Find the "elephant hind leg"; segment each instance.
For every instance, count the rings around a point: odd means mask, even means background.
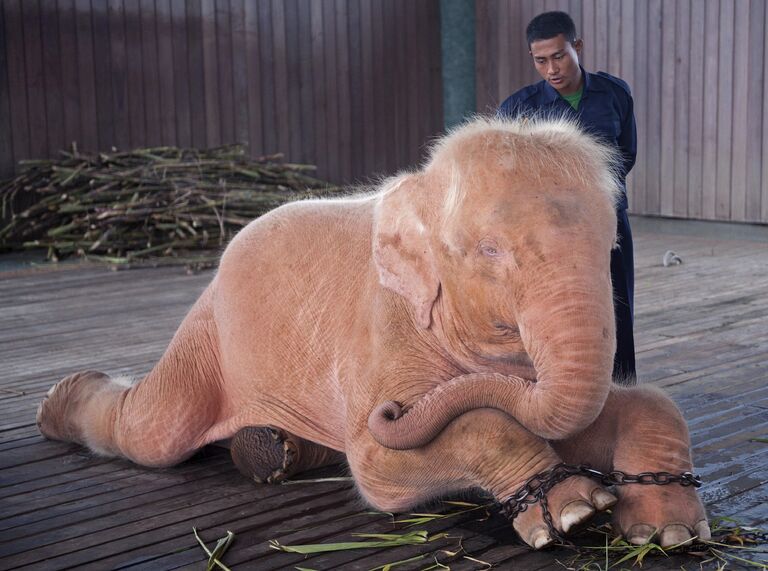
[[[211,292],[210,287],[189,312],[159,362],[144,379],[134,384],[126,383],[95,371],[86,371],[72,374],[53,386],[38,410],[37,420],[41,433],[48,438],[79,443],[98,453],[110,456],[122,456],[142,465],[160,467],[173,465],[185,459],[211,440],[209,436],[212,428],[223,421],[221,408],[222,398],[217,335],[210,304]]]
[[[344,454],[307,440],[301,438],[281,429],[265,426],[252,426],[243,428],[233,437],[230,448],[233,461],[238,469],[245,477],[258,483],[276,484],[294,475],[310,469],[341,463],[345,458]]]

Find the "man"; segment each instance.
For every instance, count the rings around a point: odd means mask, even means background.
[[[614,292],[617,346],[614,362],[614,381],[624,384],[634,384],[636,380],[633,329],[633,300],[634,278],[632,237],[626,210],[627,206],[625,179],[634,164],[636,155],[636,130],[632,99],[629,87],[625,82],[604,72],[588,73],[578,63],[584,41],[577,37],[574,23],[568,14],[561,12],[548,12],[536,16],[526,27],[527,41],[534,65],[543,80],[517,91],[501,104],[498,114],[514,116],[533,114],[558,115],[576,118],[585,129],[618,148],[622,156],[619,175],[622,191],[617,207],[618,226],[617,230],[618,248],[611,251],[611,269]]]

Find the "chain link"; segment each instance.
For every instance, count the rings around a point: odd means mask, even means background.
[[[587,465],[580,465],[576,466],[560,463],[552,468],[535,475],[526,481],[522,487],[509,498],[502,502],[502,512],[511,521],[521,513],[527,510],[529,506],[538,502],[541,506],[543,519],[547,525],[549,534],[552,539],[564,544],[568,544],[562,534],[556,530],[547,504],[546,493],[559,483],[572,476],[579,475],[592,478],[607,486],[614,485],[639,484],[652,485],[665,485],[677,483],[683,486],[693,486],[697,488],[701,486],[702,482],[700,477],[690,472],[684,472],[680,474],[674,474],[667,472],[645,472],[637,474],[628,474],[622,471],[616,470],[604,473]]]

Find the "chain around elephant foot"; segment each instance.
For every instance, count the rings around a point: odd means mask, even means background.
[[[340,463],[344,460],[344,454],[295,436],[284,430],[268,426],[254,426],[241,429],[232,439],[230,449],[234,464],[245,477],[257,483],[277,484],[296,474],[309,469]]]
[[[534,547],[544,546],[553,540],[563,544],[570,544],[555,526],[547,501],[547,493],[559,483],[574,476],[584,476],[594,479],[606,486],[623,486],[627,484],[639,484],[663,486],[670,484],[678,484],[684,488],[694,488],[702,486],[700,477],[688,472],[677,474],[666,472],[645,472],[637,474],[630,474],[616,470],[604,473],[587,465],[574,466],[562,463],[550,469],[533,476],[514,494],[502,503],[502,510],[508,519],[513,520],[535,503],[540,504],[543,519],[547,529],[548,541]],[[666,531],[662,530],[662,546],[671,546],[691,538],[690,529],[678,534],[678,528],[688,527],[672,523]],[[696,524],[693,534],[705,540],[709,538],[709,529],[705,519]],[[651,530],[650,534],[639,539],[629,537],[631,543],[646,543],[655,531]],[[602,502],[601,510],[611,506],[613,502]],[[601,490],[594,490],[605,495],[601,496],[607,499],[611,495]],[[647,525],[640,524],[634,528],[647,528]],[[622,529],[629,526],[618,526]]]

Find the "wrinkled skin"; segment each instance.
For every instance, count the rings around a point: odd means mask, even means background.
[[[563,460],[630,472],[657,470],[678,472],[692,469],[686,424],[668,397],[646,388],[615,388],[610,379],[615,342],[608,257],[616,235],[612,180],[606,170],[610,152],[566,124],[520,124],[481,120],[444,139],[422,170],[386,181],[378,193],[354,199],[298,202],[280,208],[248,225],[227,247],[215,278],[184,320],[162,359],[144,379],[129,388],[98,372],[76,373],[54,386],[37,414],[42,433],[50,438],[79,442],[102,454],[122,456],[147,466],[169,466],[184,460],[203,445],[238,434],[233,455],[240,468],[262,482],[292,474],[289,460],[298,453],[302,470],[338,460],[343,452],[363,498],[382,510],[403,510],[441,494],[479,486],[504,502],[525,480]],[[702,504],[691,488],[622,487],[614,514],[619,528],[634,542],[643,543],[657,532],[665,546],[709,532]],[[547,493],[556,529],[567,532],[617,500],[593,480],[573,476]],[[537,548],[552,542],[538,505],[515,518],[514,526],[524,541]],[[237,433],[245,427],[275,427],[266,432]]]

